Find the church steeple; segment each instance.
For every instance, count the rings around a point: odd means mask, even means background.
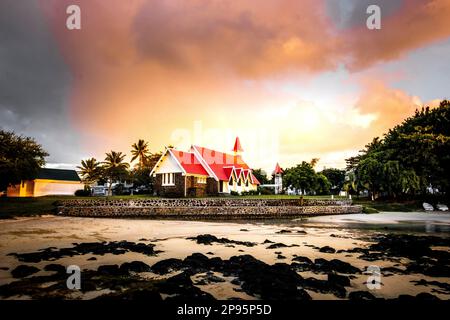
[[[236,137],[235,143],[233,149],[234,154],[236,155],[242,152],[243,152],[243,151],[239,138],[240,137]]]
[[[279,194],[281,193],[283,189],[282,182],[282,175],[283,171],[279,164],[277,163],[274,171],[273,171],[275,186],[274,192],[275,190],[275,194]]]
[[[275,169],[273,173],[274,175],[278,174],[282,174],[283,172],[283,171],[277,162]]]

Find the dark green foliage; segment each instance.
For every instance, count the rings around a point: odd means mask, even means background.
[[[91,194],[90,190],[86,188],[87,189],[80,189],[75,191],[75,196],[83,197],[87,197],[91,195]]]
[[[331,193],[335,195],[339,194],[339,192],[343,189],[345,181],[345,170],[338,169],[334,168],[329,168],[321,171],[320,174],[324,175],[328,180],[331,185],[330,190]]]
[[[251,191],[247,191],[241,192],[242,197],[243,196],[254,196],[259,195],[259,192],[256,190],[249,190]]]
[[[19,183],[23,180],[33,179],[37,175],[39,168],[45,164],[45,158],[48,154],[34,139],[27,137],[19,136],[10,131],[0,130],[0,191],[5,190],[10,185]]]
[[[94,183],[100,179],[103,175],[104,174],[102,164],[99,162],[94,158],[89,158],[91,159],[83,160],[81,162],[81,166],[76,167],[80,170],[81,177],[82,175],[82,180],[86,185],[90,185]]]
[[[397,126],[391,129],[382,139],[376,138],[363,149],[358,156],[347,159],[347,169],[354,173],[357,190],[368,190],[374,199],[381,195],[394,198],[400,196],[404,197],[410,195],[420,194],[424,195],[430,187],[438,190],[442,194],[448,195],[450,184],[450,102],[444,99],[436,109],[423,108]]]
[[[150,174],[152,168],[148,167],[145,167],[141,168],[137,168],[131,171],[132,180],[134,185],[134,187],[145,187],[149,190],[151,190],[154,182],[154,179]]]
[[[264,188],[258,187],[258,194],[261,193],[261,195],[273,195],[274,193],[274,189],[270,188]]]
[[[269,184],[270,180],[267,178],[267,174],[264,170],[260,169],[255,169],[253,170],[252,171],[253,175],[256,177],[261,184]]]
[[[294,167],[286,169],[283,175],[283,186],[289,186],[308,194],[329,194],[331,186],[331,184],[325,175],[315,172],[313,166],[314,163],[303,162]]]

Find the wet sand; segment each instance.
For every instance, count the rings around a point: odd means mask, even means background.
[[[404,295],[415,296],[420,293],[430,293],[441,299],[450,299],[450,292],[436,285],[417,285],[413,281],[436,281],[450,286],[450,277],[434,277],[420,273],[408,272],[404,274],[393,272],[389,268],[405,269],[411,260],[405,257],[369,261],[361,259],[359,252],[345,252],[354,248],[368,248],[377,236],[389,234],[404,234],[450,238],[450,214],[442,213],[392,213],[330,216],[282,221],[260,221],[218,222],[150,220],[140,219],[104,219],[49,216],[0,221],[0,286],[17,281],[10,272],[20,265],[35,266],[41,270],[27,277],[45,276],[53,273],[42,269],[51,262],[65,266],[77,265],[83,270],[95,270],[102,265],[120,265],[126,262],[141,261],[151,266],[160,261],[171,258],[184,259],[194,253],[201,253],[210,258],[219,257],[224,260],[234,256],[249,255],[269,265],[277,263],[291,264],[297,256],[307,257],[312,261],[322,258],[327,260],[338,259],[364,271],[350,276],[350,286],[346,286],[346,296],[340,297],[333,293],[304,289],[314,299],[336,299],[347,298],[349,293],[355,291],[368,291],[376,297],[389,299]],[[94,255],[89,253],[62,257],[53,261],[43,261],[32,263],[19,261],[18,257],[9,254],[35,252],[49,247],[64,248],[72,247],[74,243],[117,241],[124,240],[137,243],[153,244],[158,253],[154,255],[147,255],[136,252],[117,254]],[[218,299],[259,299],[259,294],[249,294],[236,283],[233,276],[215,271],[208,276],[213,275],[225,281],[200,281],[207,276],[204,272],[193,273],[190,277],[196,287]],[[206,234],[235,241],[252,242],[254,246],[226,243],[201,244],[189,238]],[[369,290],[366,284],[369,275],[363,270],[372,265],[380,267],[382,274],[380,289]],[[112,292],[108,288],[86,292],[75,291],[64,297],[70,299],[89,299]],[[298,270],[298,274],[304,278],[327,279],[327,273],[314,270]],[[151,271],[139,273],[138,277],[151,280],[171,277],[181,271],[176,271],[161,275]],[[0,298],[7,299],[28,299],[33,297],[19,294]],[[268,249],[271,242],[286,245],[275,249]],[[326,245],[337,251],[333,253],[323,252]],[[445,253],[450,252],[450,248],[446,246],[437,248]]]

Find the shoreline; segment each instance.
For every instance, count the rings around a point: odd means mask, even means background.
[[[268,294],[275,299],[286,299],[292,293],[300,299],[357,299],[362,297],[396,299],[402,295],[450,299],[450,277],[446,275],[448,265],[443,261],[431,269],[421,264],[423,253],[408,250],[411,246],[445,260],[450,251],[447,232],[420,234],[416,232],[398,233],[391,230],[376,230],[346,227],[346,216],[319,217],[302,220],[280,220],[228,222],[133,219],[101,219],[55,216],[48,216],[0,222],[0,254],[2,262],[0,272],[0,299],[37,299],[59,296],[65,299],[118,298],[132,295],[136,286],[152,291],[152,297],[167,299],[166,293],[188,298],[193,294],[220,299],[238,298],[247,299],[259,299]],[[83,291],[69,292],[56,284],[67,278],[64,267],[74,264],[79,266],[88,280]],[[371,291],[366,288],[366,268],[370,265],[377,265],[381,268],[384,286],[379,290]],[[305,291],[285,290],[289,283],[278,286],[264,276],[268,271],[275,277],[289,277]],[[395,214],[381,214],[376,225],[397,219]],[[10,277],[12,272],[27,271],[33,273],[15,278]],[[125,281],[121,290],[113,289],[121,281]],[[321,220],[334,219],[333,225]],[[426,217],[425,213],[414,213],[419,217]],[[27,292],[21,291],[26,283]],[[255,272],[246,273],[247,268]]]

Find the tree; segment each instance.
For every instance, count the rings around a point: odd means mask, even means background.
[[[269,179],[267,178],[267,174],[264,170],[260,169],[256,169],[252,170],[253,175],[256,177],[261,184],[267,184],[269,183]]]
[[[131,154],[132,152],[132,157],[131,162],[135,161],[137,159],[139,160],[138,164],[138,168],[141,169],[143,168],[148,158],[150,153],[148,149],[148,143],[141,139],[139,139],[138,142],[133,144],[132,147]]]
[[[327,168],[329,169],[325,169],[320,172],[322,174],[327,178],[331,185],[330,188],[331,193],[337,195],[343,188],[345,180],[345,170],[342,170],[334,168]]]
[[[153,168],[161,157],[163,153],[163,152],[159,151],[161,152],[153,153],[151,153],[147,158],[146,165],[147,169],[148,167],[151,171]]]
[[[29,137],[19,136],[11,131],[0,130],[0,190],[6,190],[8,186],[17,184],[24,180],[29,180],[35,178],[40,168],[45,165],[45,157],[49,155],[35,140]]]
[[[344,184],[343,185],[343,190],[347,192],[347,194],[356,194],[358,191],[356,177],[354,172],[353,171],[349,171],[346,175]]]
[[[376,138],[369,144],[355,157],[347,159],[347,168],[356,174],[357,185],[368,189],[371,194],[380,193],[389,197],[405,196],[417,193],[426,194],[430,188],[448,196],[450,189],[450,102],[444,99],[438,108],[432,109],[426,107],[416,111],[414,115],[406,119],[400,124],[389,130],[382,139]]]
[[[128,176],[128,172],[129,164],[123,161],[126,155],[121,152],[112,151],[106,154],[105,160],[103,164],[103,168],[105,175],[109,182],[109,186],[108,193],[110,196],[112,193],[112,183],[115,181],[120,181],[124,179]]]
[[[382,175],[381,174],[383,169],[383,165],[379,161],[373,157],[369,157],[364,159],[360,162],[358,167],[356,171],[356,177],[360,184],[364,186],[370,193],[372,200],[378,197],[379,192],[381,188]]]
[[[317,183],[316,190],[317,194],[322,195],[326,195],[330,194],[331,183],[329,181],[325,175],[318,173],[320,174],[316,174]]]
[[[316,166],[320,159],[318,158],[313,158],[312,160],[311,158],[310,165],[314,168]]]
[[[289,186],[302,191],[303,194],[316,191],[317,187],[317,177],[315,172],[311,164],[304,161],[301,163],[294,167],[287,169],[284,173],[283,178],[287,186]]]
[[[80,170],[83,182],[87,185],[91,185],[99,180],[102,176],[102,167],[100,162],[99,162],[94,158],[89,158],[91,159],[83,160],[81,162],[81,166],[76,167]]]

